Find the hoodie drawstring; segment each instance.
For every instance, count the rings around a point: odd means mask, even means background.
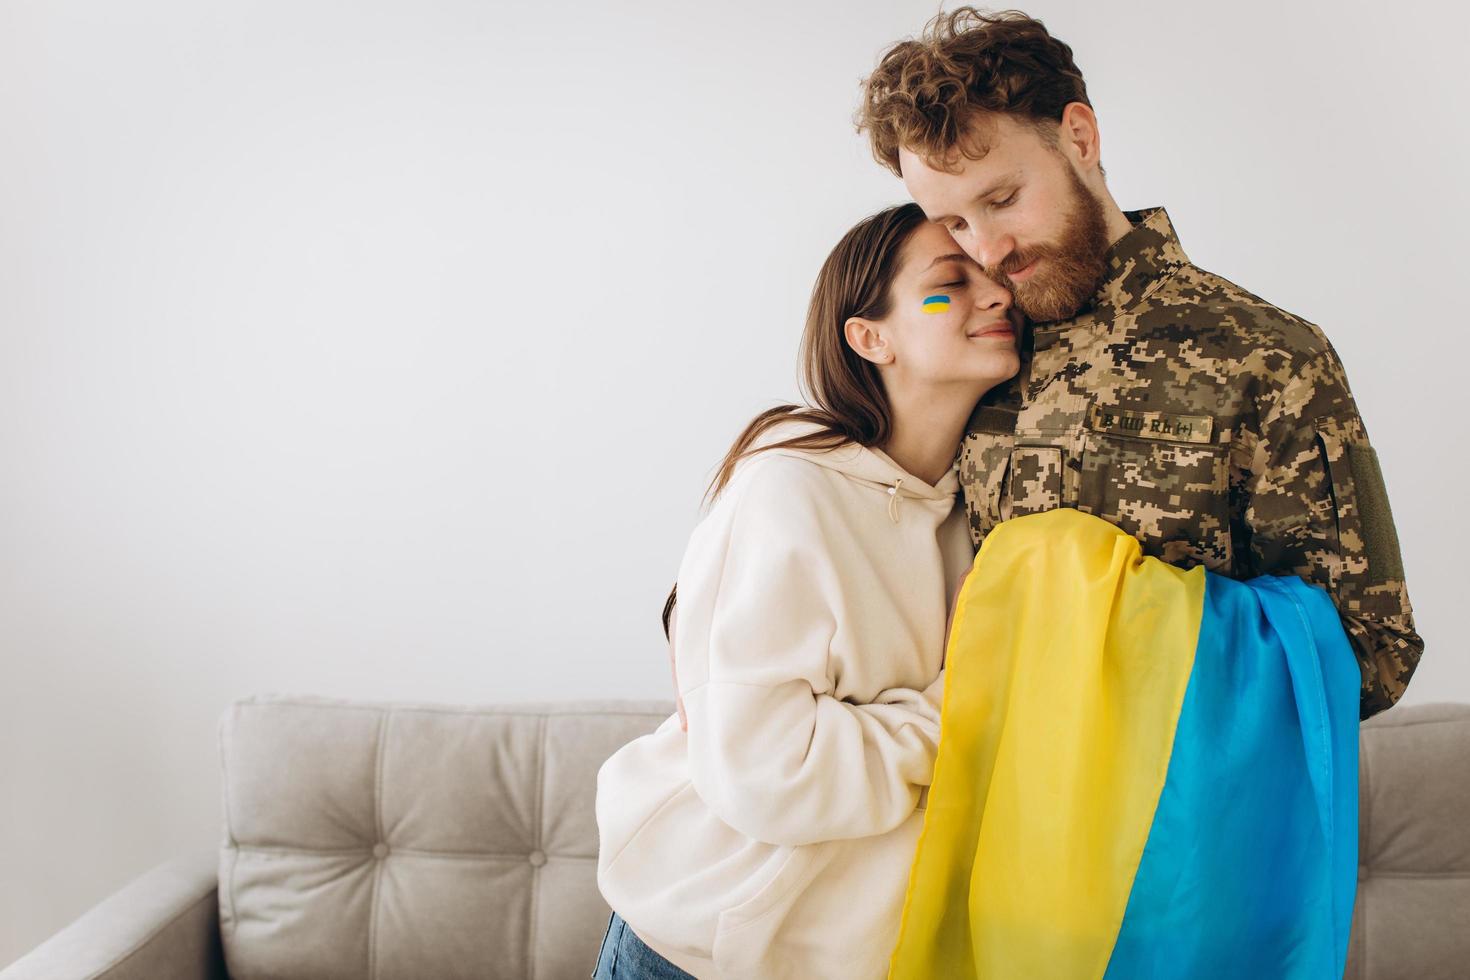
[[[897,508],[899,500],[898,490],[899,486],[902,482],[902,478],[898,478],[892,486],[887,488],[887,491],[890,496],[888,511],[890,518],[894,523],[898,523]]]

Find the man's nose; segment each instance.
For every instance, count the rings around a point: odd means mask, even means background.
[[[972,232],[963,244],[964,250],[974,260],[989,274],[1015,250],[1014,239],[1008,234],[1002,234],[979,232]]]

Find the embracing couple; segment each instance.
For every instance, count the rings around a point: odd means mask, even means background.
[[[960,8],[936,16],[918,39],[895,44],[867,80],[858,120],[877,160],[902,180],[913,200],[862,219],[833,248],[815,281],[799,355],[811,406],[780,406],[756,417],[726,455],[712,484],[717,500],[693,531],[665,610],[680,710],[609,758],[597,775],[598,887],[613,910],[593,978],[883,977],[893,949],[938,747],[945,647],[954,600],[988,531],[1010,518],[1066,507],[1095,515],[1137,538],[1145,555],[1238,578],[1296,575],[1330,594],[1359,663],[1362,719],[1400,698],[1421,656],[1383,480],[1338,357],[1320,328],[1190,263],[1163,207],[1122,212],[1105,184],[1098,122],[1070,48],[1027,15]]]

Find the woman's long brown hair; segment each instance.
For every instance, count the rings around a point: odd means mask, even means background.
[[[908,203],[881,210],[859,222],[842,237],[823,263],[813,288],[800,347],[800,380],[808,406],[782,404],[760,413],[749,423],[726,454],[705,495],[711,504],[725,488],[739,460],[765,449],[788,448],[830,450],[851,441],[867,447],[885,442],[891,431],[891,409],[875,364],[861,357],[846,343],[844,325],[851,316],[883,320],[892,307],[891,287],[899,269],[901,248],[916,228],[928,219],[916,203]],[[767,429],[786,419],[809,420],[822,427],[814,431],[752,450],[750,445]],[[670,638],[670,620],[676,602],[677,582],[665,602],[662,618],[666,639]]]

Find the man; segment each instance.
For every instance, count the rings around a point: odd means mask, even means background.
[[[1189,262],[1163,207],[1122,212],[1104,184],[1098,125],[1069,46],[1049,35],[1041,22],[1013,10],[991,16],[963,6],[935,17],[920,39],[895,44],[867,80],[857,128],[868,133],[875,159],[900,178],[929,218],[947,227],[958,246],[1011,291],[1028,320],[1018,378],[986,395],[971,417],[959,460],[965,500],[976,547],[999,520],[1066,506],[1097,515],[1139,538],[1144,554],[1241,578],[1286,573],[1323,586],[1334,599],[1358,659],[1362,681],[1359,717],[1366,719],[1399,700],[1421,656],[1383,478],[1337,355],[1320,328]]]

